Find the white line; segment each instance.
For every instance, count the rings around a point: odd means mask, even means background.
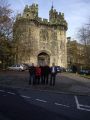
[[[17,94],[10,92],[6,92],[9,94],[15,95]]]
[[[77,109],[80,109],[80,106],[76,95],[75,97],[74,95],[77,107]]]
[[[3,91],[5,90],[0,90],[2,92],[6,92],[6,93],[16,95],[15,93],[9,92]]]
[[[84,105],[80,104],[81,107],[85,107],[90,108],[90,106],[86,105]]]
[[[90,106],[84,105],[79,104],[77,96],[73,96],[75,97],[76,105],[77,105],[77,109],[86,111],[90,111],[90,109],[87,109],[90,108]],[[84,107],[88,107],[88,108],[84,108]]]
[[[20,96],[26,98],[30,99],[31,97],[26,96],[22,95]]]
[[[71,107],[70,106],[62,104],[56,103],[55,101],[55,105],[67,107]]]
[[[90,111],[90,109],[82,108],[81,107],[78,109],[86,111]]]
[[[4,90],[0,90],[2,92],[6,92]]]
[[[41,102],[45,102],[43,103],[47,102],[47,101],[39,99],[34,99]]]

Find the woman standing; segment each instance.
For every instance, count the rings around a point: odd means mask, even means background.
[[[41,67],[40,69],[39,65],[37,65],[35,70],[36,80],[36,84],[40,84],[41,72]]]

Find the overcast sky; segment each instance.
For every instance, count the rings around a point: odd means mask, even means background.
[[[15,13],[19,13],[22,12],[26,4],[29,5],[31,5],[33,3],[37,3],[39,6],[39,17],[46,18],[48,19],[49,17],[49,10],[50,10],[52,5],[52,1],[53,1],[53,5],[55,9],[59,12],[64,13],[66,21],[68,22],[67,38],[69,36],[75,39],[78,39],[76,38],[78,29],[84,24],[87,23],[87,22],[90,17],[90,0],[8,0],[9,4],[11,4],[11,7]]]

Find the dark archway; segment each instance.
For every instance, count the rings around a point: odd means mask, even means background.
[[[43,65],[48,64],[49,66],[50,62],[50,57],[47,53],[43,52],[42,52],[38,54],[38,61],[39,65]]]

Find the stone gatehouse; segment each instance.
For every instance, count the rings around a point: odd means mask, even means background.
[[[38,4],[33,4],[30,6],[26,5],[24,9],[23,14],[18,14],[14,25],[13,32],[14,42],[16,55],[15,56],[15,62],[22,63],[33,63],[38,64],[36,63],[42,64],[46,63],[50,65],[54,62],[56,65],[64,67],[67,67],[67,47],[66,43],[67,43],[66,35],[67,27],[67,23],[65,19],[64,18],[64,13],[59,12],[59,14],[52,6],[49,12],[49,20],[47,19],[43,19],[38,16]]]

